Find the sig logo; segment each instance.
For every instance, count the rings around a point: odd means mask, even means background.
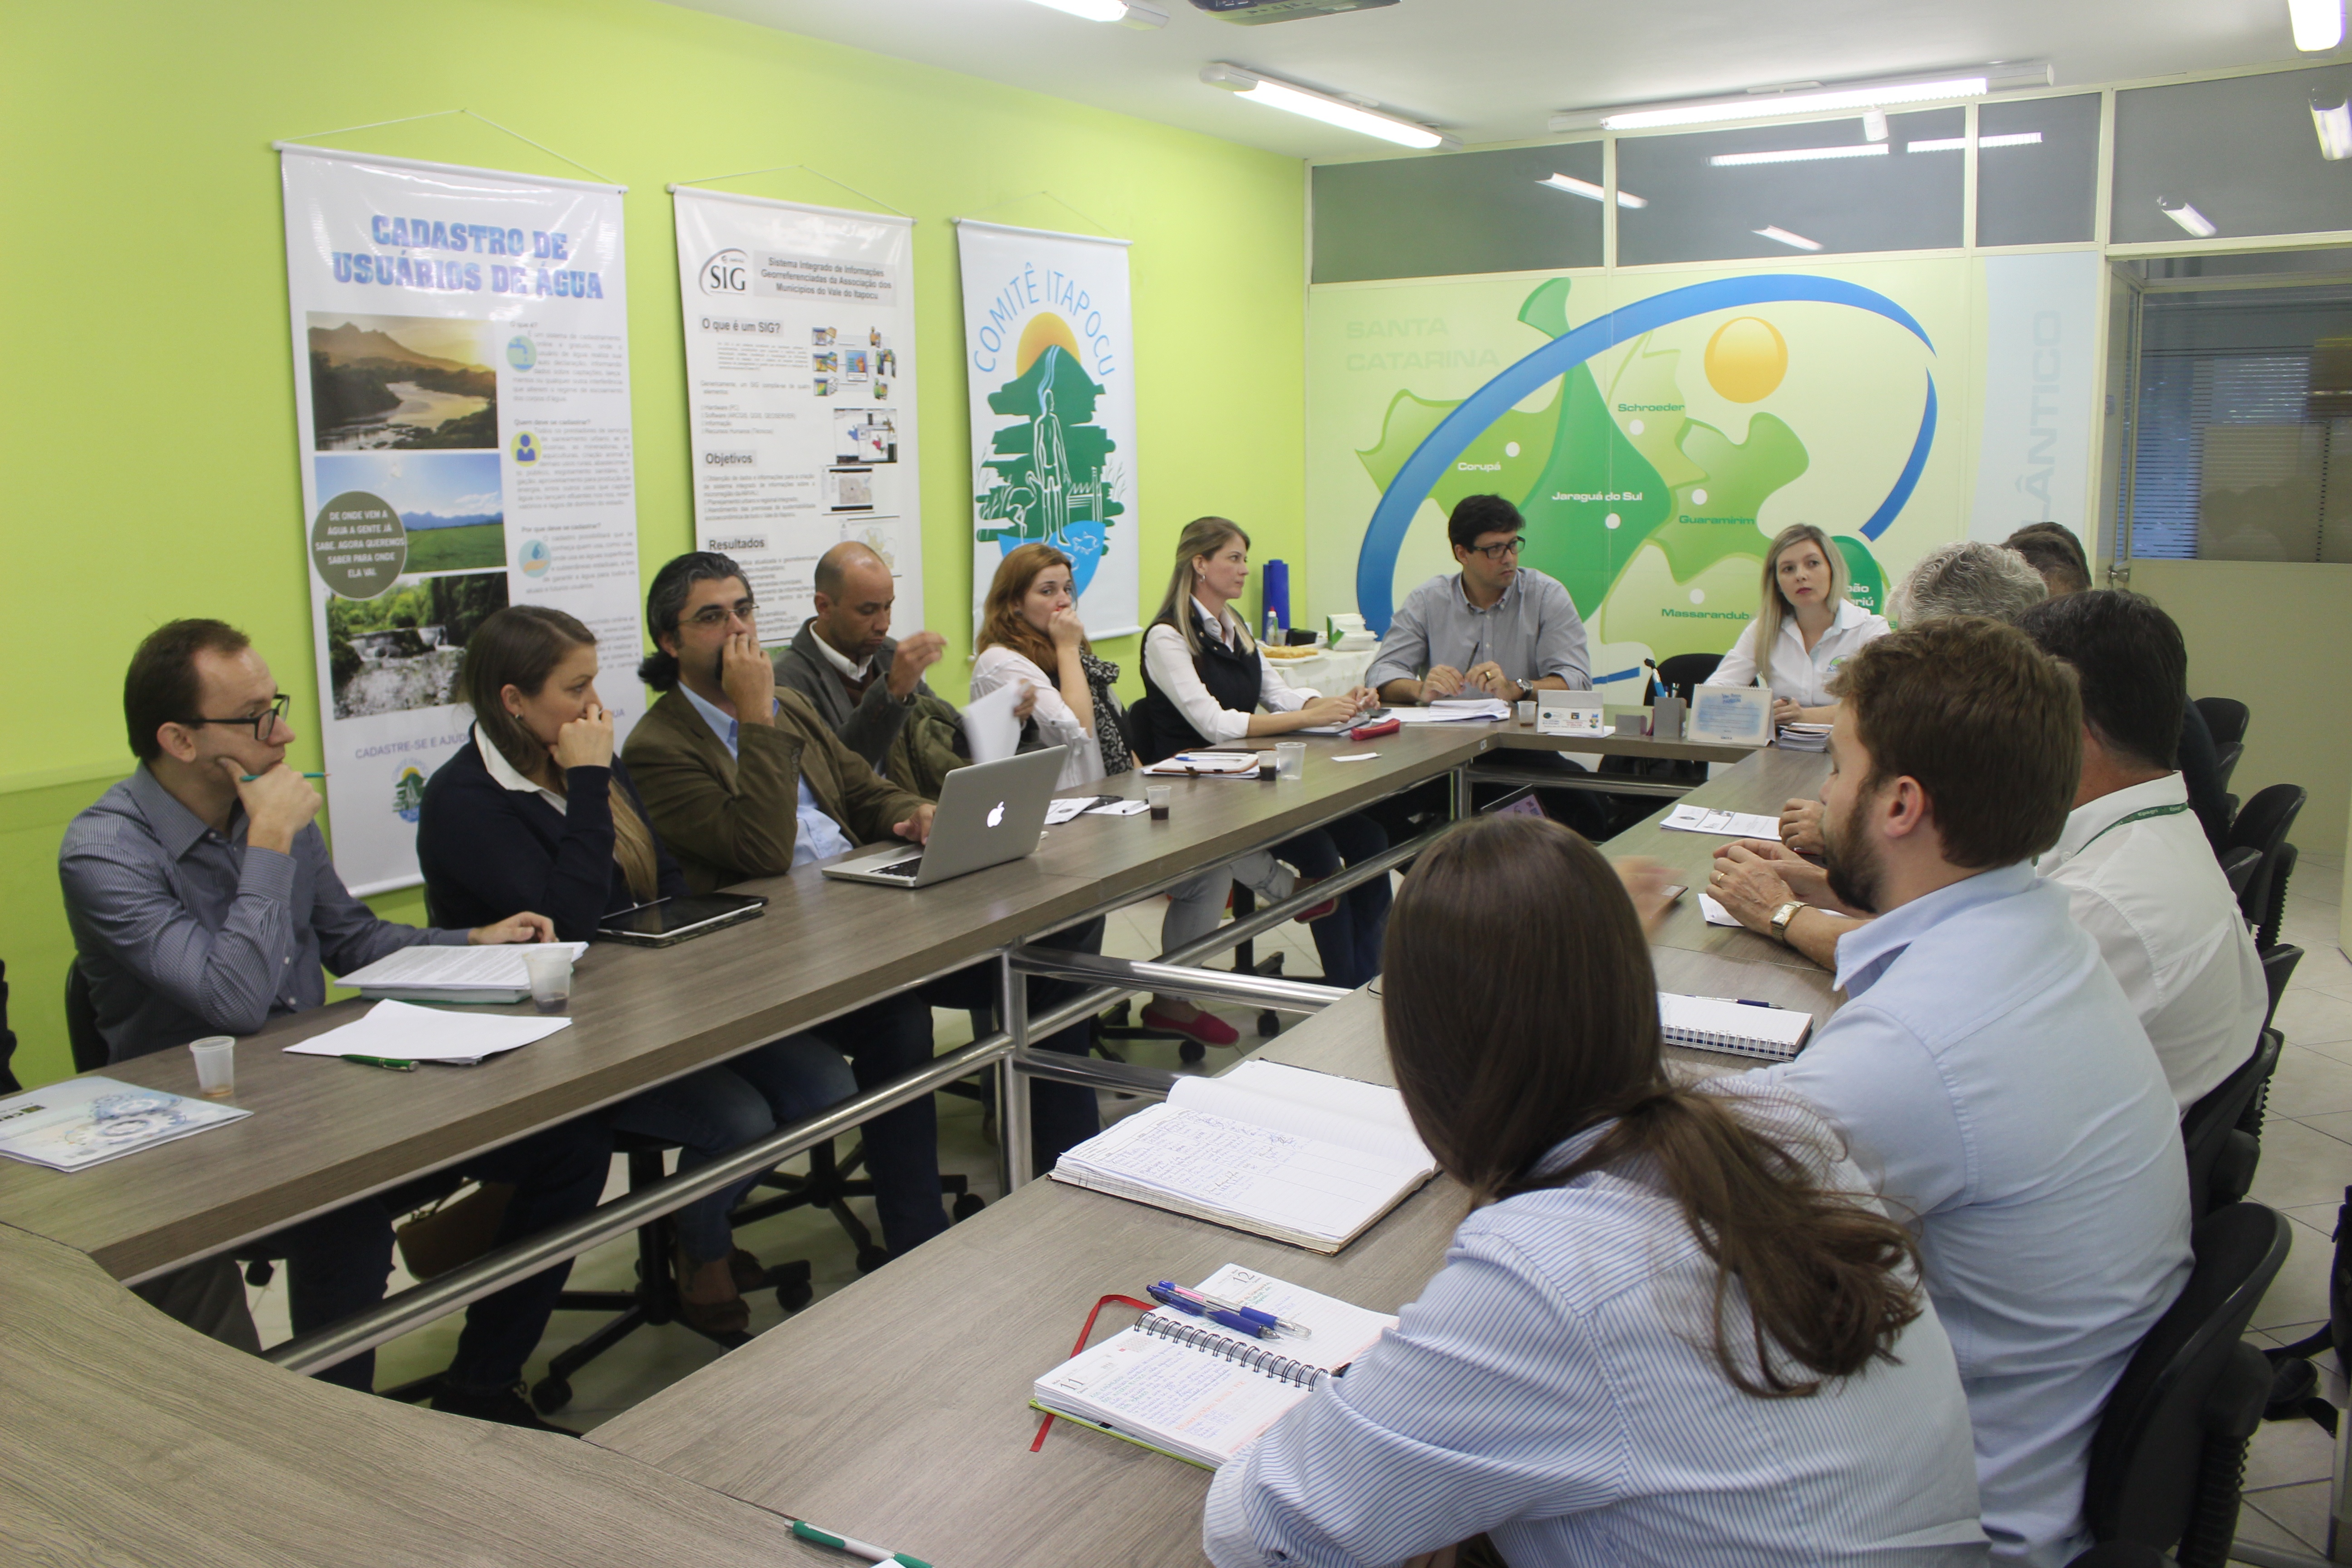
[[[1000,800],[988,813],[985,820],[988,827],[992,828],[1000,825],[1005,814],[1005,804]]]
[[[700,270],[700,287],[707,295],[747,295],[749,291],[750,263],[748,255],[740,248],[731,247],[715,254],[702,264]]]
[[[401,820],[413,825],[418,821],[426,777],[416,764],[404,762],[398,766],[393,795],[393,810]]]

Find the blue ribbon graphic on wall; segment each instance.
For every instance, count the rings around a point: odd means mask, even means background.
[[[1369,627],[1384,634],[1393,613],[1392,579],[1402,543],[1418,506],[1469,445],[1502,415],[1546,384],[1608,349],[1663,327],[1717,310],[1786,302],[1818,302],[1847,306],[1884,317],[1908,331],[1933,353],[1934,343],[1910,312],[1882,293],[1842,279],[1798,274],[1770,274],[1711,280],[1667,291],[1613,310],[1539,347],[1485,384],[1444,418],[1406,460],[1381,498],[1367,527],[1357,566],[1357,602]],[[1933,442],[1938,402],[1929,372],[1921,422],[1910,454],[1889,492],[1862,528],[1863,538],[1874,541],[1893,521],[1916,489]]]

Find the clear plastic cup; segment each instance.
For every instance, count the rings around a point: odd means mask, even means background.
[[[1532,728],[1538,723],[1538,705],[1537,700],[1523,700],[1517,703],[1517,719],[1519,725]]]
[[[1167,821],[1170,816],[1172,785],[1161,784],[1147,784],[1144,792],[1150,819],[1154,821]]]
[[[560,946],[533,947],[522,955],[535,1006],[541,1014],[559,1014],[567,1011],[572,968],[572,955],[568,948]]]
[[[200,1093],[206,1098],[226,1100],[233,1097],[235,1086],[234,1049],[236,1041],[231,1036],[215,1036],[191,1041],[189,1047],[194,1059]]]
[[[1304,765],[1307,747],[1304,742],[1276,742],[1274,748],[1277,779],[1289,782],[1303,782]]]

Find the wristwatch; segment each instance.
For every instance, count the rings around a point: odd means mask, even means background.
[[[1788,927],[1796,913],[1805,907],[1801,900],[1790,900],[1780,905],[1773,910],[1769,922],[1771,935],[1784,945],[1788,943]]]

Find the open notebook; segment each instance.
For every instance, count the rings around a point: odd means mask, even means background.
[[[1436,1169],[1394,1089],[1260,1060],[1250,1060],[1220,1078],[1181,1078],[1163,1104],[1147,1108],[1063,1154],[1052,1173],[1054,1179],[1240,1228],[1324,1253],[1338,1252],[1429,1178]]]
[[[1398,1321],[1229,1263],[1197,1288],[1204,1293],[1258,1308],[1311,1329],[1309,1337],[1258,1340],[1170,1309],[1154,1309],[1131,1327],[1034,1381],[1033,1406],[1213,1470],[1232,1458],[1325,1380],[1367,1352]]]
[[[358,989],[366,999],[394,999],[417,1002],[512,1004],[530,1000],[530,985],[523,957],[530,949],[525,945],[448,946],[420,944],[404,948],[340,979],[342,984]],[[587,942],[557,943],[569,951],[575,963],[587,950]]]

